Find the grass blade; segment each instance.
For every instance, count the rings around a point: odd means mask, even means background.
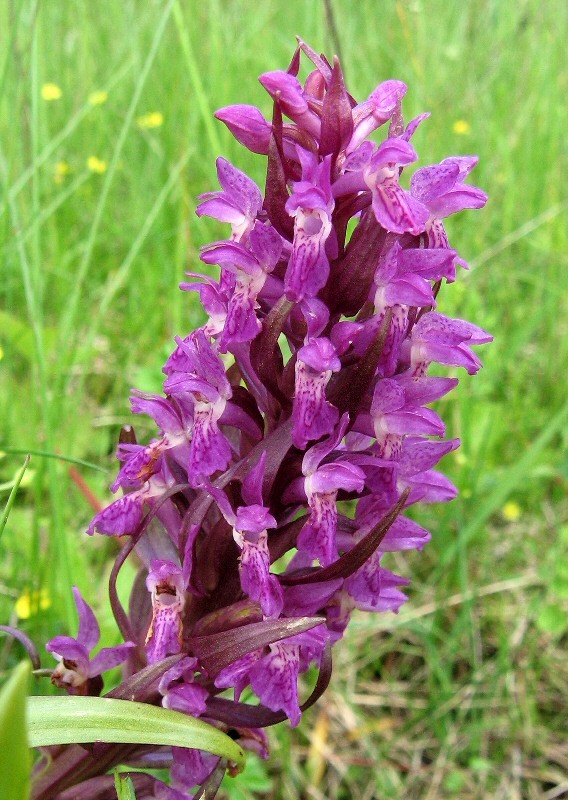
[[[483,525],[495,511],[501,507],[511,493],[525,478],[540,453],[557,433],[562,430],[568,418],[568,403],[565,403],[535,440],[533,444],[515,464],[508,470],[499,483],[482,504],[467,526],[461,529],[459,537],[446,548],[440,558],[440,567],[446,565],[454,558],[457,551],[473,538]]]
[[[23,450],[11,447],[3,447],[0,452],[14,454],[24,454],[35,455],[40,457],[54,459],[85,467],[105,474],[109,471],[99,465],[98,465],[83,459],[67,456],[56,453],[41,450],[29,449]]]
[[[198,107],[207,132],[210,150],[214,153],[222,152],[221,144],[214,121],[213,112],[206,95],[201,77],[199,66],[193,50],[179,1],[176,0],[173,7],[173,15],[177,28],[182,49]]]
[[[174,0],[170,0],[165,7],[157,26],[151,46],[136,83],[134,93],[121,128],[103,184],[90,228],[84,252],[76,273],[73,291],[69,300],[66,313],[62,321],[60,332],[60,342],[64,345],[71,340],[71,333],[76,323],[79,302],[85,279],[89,268],[108,195],[116,173],[120,157],[129,131],[130,131],[142,92],[158,51],[171,11]],[[62,369],[60,373],[63,381],[66,370]],[[69,355],[72,360],[74,350],[70,348]]]
[[[16,498],[17,492],[22,480],[30,460],[30,454],[28,454],[23,465],[18,472],[14,480],[14,484],[12,488],[2,515],[0,518],[0,538],[7,523],[7,520]]]

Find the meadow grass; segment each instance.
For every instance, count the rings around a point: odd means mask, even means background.
[[[129,420],[129,388],[160,391],[162,365],[176,334],[184,335],[203,320],[195,299],[177,289],[185,270],[199,269],[198,247],[224,234],[214,221],[195,218],[196,195],[216,188],[215,157],[221,153],[262,183],[263,160],[243,150],[211,115],[216,108],[241,101],[271,110],[256,75],[288,65],[298,35],[329,55],[340,47],[348,85],[362,99],[382,80],[395,77],[408,83],[405,118],[429,109],[433,116],[414,137],[421,165],[466,152],[481,156],[473,180],[491,196],[484,211],[466,212],[448,221],[450,240],[472,266],[439,295],[442,312],[472,320],[496,336],[481,354],[485,368],[474,380],[460,374],[460,388],[436,407],[463,447],[442,465],[461,490],[452,504],[420,508],[420,521],[435,533],[424,553],[392,556],[389,566],[412,578],[410,601],[398,617],[359,616],[339,648],[331,690],[292,733],[282,726],[273,735],[273,757],[267,766],[257,764],[225,788],[226,797],[323,798],[552,798],[568,796],[568,753],[562,704],[568,685],[562,651],[567,635],[568,460],[566,446],[568,411],[565,371],[568,356],[566,276],[568,264],[566,111],[568,14],[561,0],[472,0],[468,4],[434,0],[333,2],[337,42],[320,1],[168,0],[37,3],[32,0],[8,0],[0,6],[0,182],[0,353],[0,482],[5,502],[28,452],[33,452],[1,539],[0,618],[16,621],[38,642],[76,626],[70,588],[75,583],[101,615],[104,645],[116,643],[105,587],[115,542],[83,535],[96,501],[107,503],[119,428]],[[21,657],[17,644],[0,642],[0,670],[4,672]],[[135,420],[140,440],[151,430]],[[92,494],[79,490],[75,468]]]

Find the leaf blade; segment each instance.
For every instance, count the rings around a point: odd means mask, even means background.
[[[5,800],[26,800],[29,796],[31,761],[26,733],[26,700],[30,671],[29,662],[22,662],[14,670],[0,693],[0,796]]]
[[[65,697],[28,697],[28,737],[32,747],[62,744],[86,743],[98,741],[104,742],[176,746],[205,750],[235,763],[239,770],[244,769],[245,757],[243,750],[226,734],[202,721],[183,713],[144,703],[100,697],[82,697],[69,696]]]
[[[122,776],[117,770],[115,773],[115,788],[118,800],[136,800],[136,796],[132,779],[128,776]]]

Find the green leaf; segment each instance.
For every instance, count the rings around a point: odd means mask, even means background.
[[[239,770],[244,769],[245,757],[243,750],[227,735],[200,720],[179,712],[143,703],[108,698],[67,696],[63,697],[29,697],[28,702],[28,734],[31,747],[63,744],[96,742],[165,745],[200,749],[223,757],[236,764]]]
[[[4,800],[26,800],[29,796],[31,761],[26,734],[26,700],[30,670],[30,663],[24,662],[16,667],[0,693],[0,797]]]
[[[115,787],[118,800],[136,800],[136,797],[133,782],[129,776],[122,776],[116,770],[115,775]]]

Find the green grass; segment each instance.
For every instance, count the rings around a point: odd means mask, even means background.
[[[279,727],[266,776],[255,767],[247,795],[246,774],[227,786],[227,795],[309,798],[553,798],[567,795],[568,758],[561,709],[568,685],[562,647],[566,643],[568,576],[562,565],[568,543],[566,365],[568,358],[566,274],[568,269],[566,107],[568,14],[561,0],[472,0],[468,3],[419,0],[392,2],[333,0],[347,82],[353,94],[362,99],[383,79],[397,77],[409,83],[404,115],[433,112],[414,138],[423,165],[452,154],[477,153],[481,159],[473,178],[491,197],[484,211],[464,213],[448,222],[450,239],[473,268],[441,293],[441,311],[471,320],[494,333],[496,341],[481,353],[486,368],[474,379],[462,375],[458,390],[437,405],[452,436],[461,436],[462,448],[443,465],[462,493],[451,505],[420,508],[420,520],[435,533],[425,553],[392,557],[391,565],[411,577],[410,601],[398,618],[358,617],[338,653],[329,699],[308,712],[297,731]],[[93,510],[70,476],[68,458],[99,466],[75,465],[95,495],[104,503],[115,465],[112,456],[121,423],[129,420],[129,387],[159,389],[161,367],[175,334],[184,334],[202,320],[194,300],[177,288],[185,270],[198,268],[198,247],[224,234],[220,225],[194,216],[197,195],[216,188],[215,157],[221,153],[262,183],[263,160],[244,151],[211,116],[216,107],[239,102],[270,106],[256,76],[288,64],[297,34],[330,55],[335,49],[321,2],[298,0],[243,0],[112,2],[10,0],[0,5],[0,254],[0,433],[2,508],[29,449],[62,457],[32,455],[1,540],[0,619],[15,621],[15,600],[25,592],[45,590],[52,605],[21,623],[37,643],[75,625],[70,586],[74,582],[101,613],[105,645],[115,636],[104,587],[114,542],[82,536]],[[0,670],[5,673],[19,657],[18,644],[0,642]],[[136,121],[149,111],[163,114],[163,125],[145,130]],[[60,100],[43,101],[40,88],[49,81],[62,88]],[[86,168],[91,155],[107,162],[102,175]],[[92,105],[88,98],[97,89],[109,92],[105,104]],[[452,126],[462,119],[470,132],[459,135]],[[68,164],[68,173],[55,180],[60,162]]]

